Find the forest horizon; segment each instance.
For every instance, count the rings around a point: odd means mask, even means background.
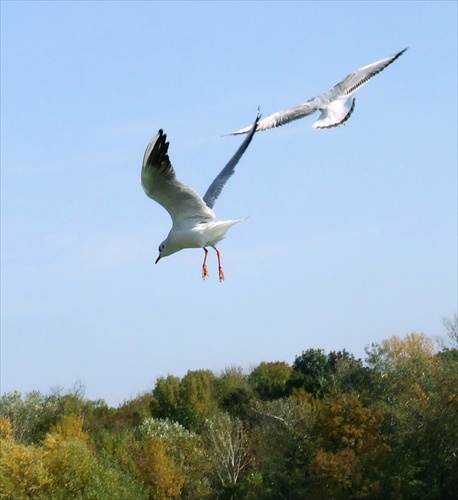
[[[367,348],[364,362],[345,350],[326,353],[321,349],[307,349],[297,356],[291,365],[283,361],[262,362],[247,373],[235,366],[216,374],[209,370],[190,370],[182,378],[171,375],[158,378],[153,390],[144,392],[114,408],[99,400],[85,399],[83,385],[75,386],[72,391],[55,390],[45,395],[36,390],[23,395],[16,391],[2,395],[0,401],[1,471],[0,490],[1,498],[120,498],[125,499],[212,498],[277,499],[330,497],[335,498],[453,498],[458,484],[458,342],[456,317],[444,321],[449,337],[438,342],[426,335],[413,332],[402,337],[395,336]]]

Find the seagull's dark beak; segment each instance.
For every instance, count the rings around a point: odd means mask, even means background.
[[[161,258],[161,257],[160,253],[155,262],[156,265],[158,263]]]

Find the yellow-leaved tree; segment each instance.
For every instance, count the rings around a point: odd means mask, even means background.
[[[8,499],[31,498],[46,498],[52,479],[45,467],[43,459],[43,449],[33,445],[25,445],[16,443],[13,438],[13,430],[8,419],[0,418],[0,498]]]
[[[384,478],[383,465],[388,455],[389,448],[385,442],[380,429],[384,421],[382,410],[365,407],[355,394],[334,394],[316,402],[316,419],[312,434],[315,438],[312,447],[313,452],[310,464],[311,475],[315,484],[321,489],[325,488],[331,498],[374,498],[382,492],[382,482]]]

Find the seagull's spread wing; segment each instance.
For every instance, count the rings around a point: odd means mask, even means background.
[[[166,140],[166,136],[161,129],[158,134],[151,140],[146,149],[143,161],[141,176],[141,182],[146,194],[152,199],[162,205],[170,214],[174,227],[186,226],[186,221],[193,218],[214,219],[213,211],[209,208],[198,194],[191,188],[177,179],[168,155],[168,150],[169,144]]]
[[[306,103],[281,111],[275,113],[259,121],[256,128],[256,131],[263,131],[280,126],[309,115],[315,112],[318,109],[311,103],[306,101]],[[238,135],[247,133],[253,128],[250,126],[229,134],[232,135]]]
[[[333,91],[338,90],[341,95],[348,96],[365,84],[374,76],[380,72],[392,63],[404,53],[407,49],[407,48],[391,56],[378,61],[363,67],[350,74],[341,82],[334,87]]]
[[[212,209],[216,200],[220,194],[227,180],[233,175],[235,167],[248,147],[257,129],[257,127],[260,117],[259,109],[255,120],[252,126],[248,129],[250,132],[236,152],[226,165],[214,180],[203,197],[203,200],[210,209]]]

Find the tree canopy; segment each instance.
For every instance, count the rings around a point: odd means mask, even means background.
[[[413,332],[403,337],[395,336],[367,348],[364,361],[343,350],[326,353],[320,349],[307,349],[297,356],[291,365],[284,361],[262,362],[248,373],[234,366],[218,374],[208,370],[188,371],[182,378],[171,375],[159,378],[151,392],[141,394],[116,408],[109,407],[104,401],[86,399],[81,385],[68,392],[55,390],[46,395],[36,391],[25,394],[14,392],[3,395],[0,400],[0,498],[69,499],[208,499],[219,498],[262,499],[329,498],[358,499],[362,498],[419,499],[455,498],[458,490],[458,347],[456,343],[456,327],[452,321],[445,324],[450,339],[436,346],[432,338]]]

